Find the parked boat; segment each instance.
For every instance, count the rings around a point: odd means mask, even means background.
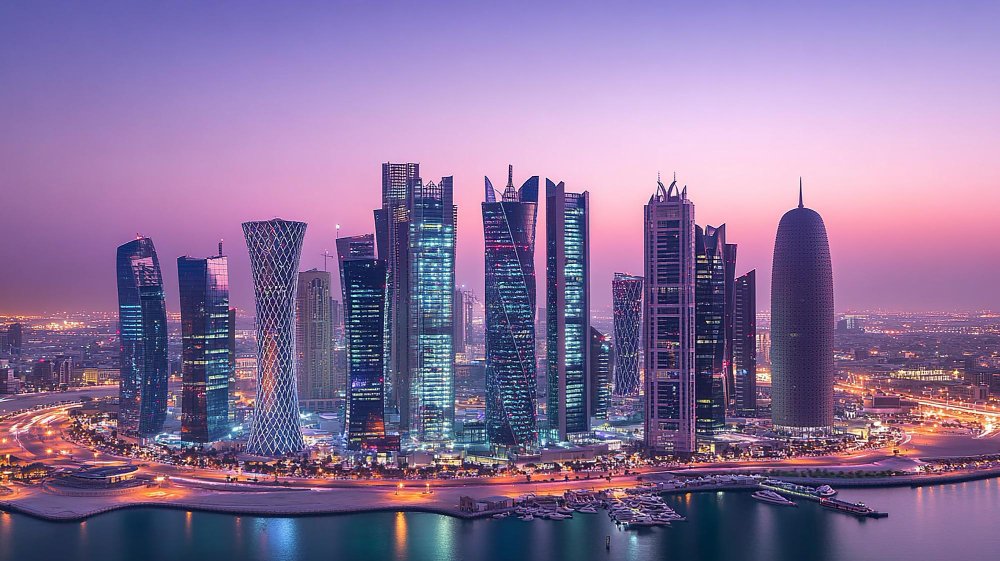
[[[823,497],[831,497],[837,494],[837,491],[828,485],[822,485],[816,488],[816,495]]]
[[[752,497],[763,502],[765,502],[782,506],[797,506],[796,503],[784,497],[773,491],[767,490],[761,490],[753,493]]]

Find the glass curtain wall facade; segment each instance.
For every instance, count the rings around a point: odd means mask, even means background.
[[[833,428],[835,371],[834,366],[834,300],[832,267],[828,240],[824,222],[817,212],[802,205],[801,182],[799,206],[783,214],[778,227],[773,256],[771,302],[772,418],[776,430],[798,437],[809,437],[829,434]]]
[[[258,357],[257,368],[257,396],[246,450],[248,454],[273,457],[300,452],[304,447],[299,417],[294,335],[297,274],[306,224],[302,222],[287,221],[276,218],[268,221],[246,222],[242,224],[249,252],[255,295]]]
[[[150,238],[140,237],[118,247],[116,262],[119,311],[120,365],[120,386],[118,431],[124,435],[141,439],[152,437],[161,431],[166,417],[168,376],[167,343],[167,326],[161,270],[153,243]]]
[[[615,272],[612,283],[614,354],[614,378],[613,389],[614,395],[619,397],[638,396],[641,384],[640,373],[640,364],[641,352],[640,347],[642,323],[642,299],[643,277]]]
[[[591,327],[590,332],[590,358],[591,416],[595,419],[603,421],[607,420],[611,403],[612,387],[612,361],[613,349],[610,337]]]
[[[228,257],[221,255],[205,258],[179,257],[177,261],[180,299],[182,346],[182,375],[181,440],[185,442],[206,443],[218,441],[228,436],[230,427],[229,421],[230,377],[232,372],[231,335],[234,331],[229,306]]]
[[[589,327],[590,309],[589,286],[589,193],[567,193],[563,182],[557,183],[546,180],[546,275],[547,317],[546,321],[548,384],[546,412],[550,439],[565,441],[572,435],[588,432],[590,419],[589,374]]]
[[[644,208],[644,254],[645,276],[643,325],[645,376],[645,446],[653,453],[688,454],[695,451],[695,228],[694,204],[687,198],[687,188],[680,189],[674,180],[667,189],[659,180],[657,190]]]
[[[237,309],[232,306],[229,310],[229,340],[228,344],[229,348],[230,364],[228,399],[228,421],[231,428],[235,428],[236,424],[236,337],[237,325],[236,321],[237,313]],[[220,254],[221,252],[221,241],[220,243]]]
[[[734,344],[735,286],[737,258],[737,244],[727,242],[724,247],[724,287],[725,294],[724,337],[725,343],[724,372],[724,386],[723,390],[725,401],[725,411],[730,412],[735,411],[735,383],[734,360]]]
[[[297,385],[299,401],[333,399],[340,388],[333,387],[332,347],[331,278],[330,272],[314,269],[298,273],[298,284],[296,296],[296,336]]]
[[[348,379],[346,417],[345,424],[349,449],[357,450],[368,447],[379,447],[386,437],[384,409],[384,326],[387,269],[385,262],[370,256],[355,256],[340,254],[341,283],[343,288],[345,331],[347,346]]]
[[[699,438],[710,438],[724,429],[726,405],[725,392],[725,342],[725,309],[726,305],[725,278],[725,225],[718,227],[707,226],[703,229],[697,225],[695,238],[696,254],[695,318],[696,322],[696,433]]]
[[[737,416],[746,417],[756,417],[756,293],[755,270],[752,270],[735,279],[734,288],[733,344],[734,378],[734,409]]]
[[[456,209],[453,203],[453,179],[444,176],[438,184],[418,182],[411,196],[407,255],[409,330],[408,336],[409,360],[399,390],[407,392],[409,405],[407,429],[410,442],[417,445],[443,443],[453,440],[455,380],[453,341],[453,312],[455,277],[455,241],[454,220]]]
[[[408,394],[396,390],[396,385],[406,382],[402,379],[408,370],[409,350],[408,346],[409,276],[407,265],[409,244],[407,238],[409,232],[410,206],[414,189],[420,181],[419,163],[382,163],[382,208],[375,210],[375,239],[379,258],[385,261],[387,269],[386,357],[386,369],[385,386],[387,407],[398,416],[401,429],[405,429],[408,422]]]
[[[487,437],[490,444],[523,451],[533,448],[537,441],[536,418],[536,369],[535,338],[536,282],[534,255],[539,180],[537,176],[531,177],[518,189],[514,188],[510,166],[507,185],[499,202],[489,178],[485,178],[486,200],[482,205],[485,244],[486,368],[486,419]]]

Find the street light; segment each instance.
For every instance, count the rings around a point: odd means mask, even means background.
[[[397,487],[395,494],[396,495],[398,496],[399,492],[403,487],[403,483],[401,482],[400,482]]]

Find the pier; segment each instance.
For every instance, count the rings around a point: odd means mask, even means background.
[[[768,479],[763,481],[758,485],[763,489],[767,489],[783,495],[788,495],[817,502],[825,508],[865,518],[883,518],[888,516],[887,512],[876,511],[862,503],[852,503],[834,498],[835,491],[827,486],[828,492],[823,494],[822,488],[816,488],[775,480]]]

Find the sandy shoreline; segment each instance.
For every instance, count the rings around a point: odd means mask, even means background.
[[[259,490],[252,493],[237,491],[215,491],[179,484],[161,488],[140,488],[124,495],[70,496],[55,494],[38,487],[18,487],[13,495],[0,496],[0,510],[22,514],[43,520],[59,522],[79,522],[98,515],[117,510],[135,508],[162,508],[243,516],[278,517],[321,516],[375,512],[423,512],[445,515],[463,519],[490,517],[494,512],[476,513],[461,512],[458,507],[459,497],[465,495],[477,498],[498,495],[515,497],[530,492],[541,494],[560,494],[567,489],[598,489],[635,486],[640,482],[633,480],[608,482],[585,481],[542,483],[535,485],[472,485],[461,487],[436,487],[433,493],[422,492],[419,483],[400,492],[391,486]],[[1000,469],[929,476],[904,476],[868,479],[791,477],[780,477],[784,480],[813,485],[826,484],[841,488],[862,488],[940,485],[1000,477]],[[665,491],[671,494],[751,490],[747,485],[708,485]],[[677,475],[696,475],[696,470]]]

